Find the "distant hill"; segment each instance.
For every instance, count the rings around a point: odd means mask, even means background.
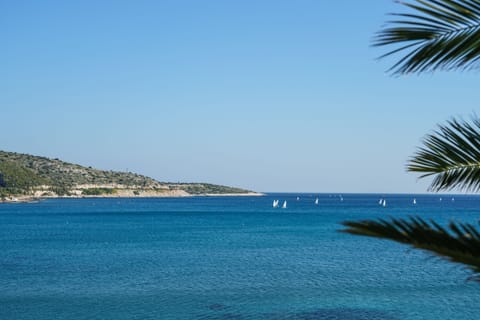
[[[0,198],[6,199],[16,196],[50,197],[67,196],[77,197],[84,196],[147,196],[151,197],[158,196],[181,196],[215,194],[255,194],[247,190],[226,186],[203,183],[175,183],[161,182],[146,176],[129,172],[105,171],[66,162],[56,159],[11,152],[0,151]]]

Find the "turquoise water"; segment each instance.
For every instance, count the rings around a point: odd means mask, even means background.
[[[412,205],[412,195],[376,195],[344,194],[342,202],[339,195],[319,194],[274,194],[263,197],[214,197],[150,199],[102,199],[48,200],[30,204],[0,204],[0,319],[334,319],[477,319],[480,312],[480,284],[465,280],[471,273],[461,268],[392,242],[347,235],[338,232],[342,220],[417,214],[443,222],[457,220],[477,223],[480,216],[480,197],[455,195],[455,201],[444,195],[416,195],[417,205]],[[287,209],[272,208],[273,199],[288,200]],[[388,199],[385,209],[377,204],[380,197]],[[313,203],[318,195],[319,205]]]

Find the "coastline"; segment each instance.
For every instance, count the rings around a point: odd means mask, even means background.
[[[0,204],[5,203],[29,203],[36,202],[48,199],[72,199],[95,198],[172,198],[195,197],[236,197],[259,196],[265,196],[265,194],[256,192],[241,193],[203,194],[190,194],[182,190],[173,190],[168,192],[144,192],[137,194],[133,194],[133,192],[119,192],[115,194],[89,195],[74,195],[66,196],[50,195],[46,196],[26,195],[17,195],[8,197],[4,199],[0,199]]]
[[[212,197],[222,196],[229,197],[234,197],[239,196],[237,197],[254,196],[264,196],[267,194],[256,192],[249,192],[245,193],[230,193],[214,194],[210,193],[204,194],[195,194],[190,196]]]

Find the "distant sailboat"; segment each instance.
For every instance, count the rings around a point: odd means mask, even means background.
[[[273,200],[273,206],[272,204],[273,208],[277,208],[279,204],[279,200]]]
[[[300,199],[301,198],[297,196],[296,200],[299,201]]]
[[[417,203],[415,197],[413,200],[413,204],[415,205]]]
[[[386,207],[386,201],[387,200],[383,199],[382,204],[383,207]]]
[[[455,200],[453,196],[451,200],[453,203]]]
[[[315,205],[318,205],[319,204],[319,200],[317,197],[315,200]]]
[[[382,205],[383,201],[383,199],[381,198],[378,203],[380,205]]]
[[[287,208],[287,201],[284,201],[283,205],[282,206],[283,209]]]

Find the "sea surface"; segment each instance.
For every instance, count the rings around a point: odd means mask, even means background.
[[[330,319],[364,320],[369,319],[480,319],[480,283],[467,280],[471,273],[463,268],[393,242],[339,233],[341,221],[383,217],[403,217],[417,215],[444,223],[451,221],[467,221],[477,225],[480,218],[480,197],[463,195],[436,195],[324,194],[270,194],[263,197],[214,197],[127,199],[57,199],[31,203],[0,204],[0,319],[239,319]],[[287,209],[271,207],[274,199],[287,202]],[[386,199],[386,207],[379,205],[380,198]],[[313,202],[318,196],[319,204]]]

